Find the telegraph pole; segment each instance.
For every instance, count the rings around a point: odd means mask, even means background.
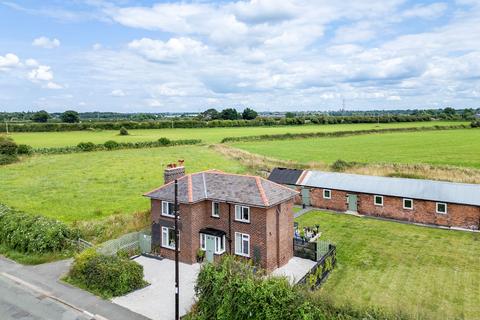
[[[175,186],[174,191],[175,192],[174,197],[174,206],[175,226],[175,320],[179,320],[179,250],[178,246],[179,242],[178,215],[178,181],[179,180],[175,179],[174,186]]]

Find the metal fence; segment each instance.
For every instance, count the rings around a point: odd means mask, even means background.
[[[312,290],[317,289],[326,279],[335,266],[336,264],[336,246],[332,244],[329,244],[328,250],[313,267],[297,284],[305,284]]]
[[[97,251],[102,254],[109,255],[115,255],[120,251],[124,251],[131,255],[138,253],[151,253],[151,236],[148,231],[141,231],[139,232],[134,232],[124,235],[119,238],[108,241],[100,245]]]

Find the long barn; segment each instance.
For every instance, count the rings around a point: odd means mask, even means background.
[[[357,213],[363,215],[374,216],[418,223],[477,230],[480,229],[480,185],[418,179],[392,178],[352,174],[280,168],[275,168],[269,176],[269,180],[286,185],[301,192],[295,203],[336,211]]]

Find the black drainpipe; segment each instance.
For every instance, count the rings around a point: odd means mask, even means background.
[[[228,236],[229,248],[229,253],[232,254],[232,246],[231,229],[231,205],[232,204],[228,203],[228,207],[229,225],[229,232]]]

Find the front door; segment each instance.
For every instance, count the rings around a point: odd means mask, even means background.
[[[357,195],[355,194],[349,194],[348,197],[348,211],[357,212]]]
[[[213,262],[214,258],[215,247],[215,243],[216,237],[210,235],[206,235],[205,237],[206,244],[205,242],[206,252],[206,258],[208,262]]]
[[[302,200],[302,204],[306,206],[310,206],[310,190],[307,188],[302,188],[301,191]]]

